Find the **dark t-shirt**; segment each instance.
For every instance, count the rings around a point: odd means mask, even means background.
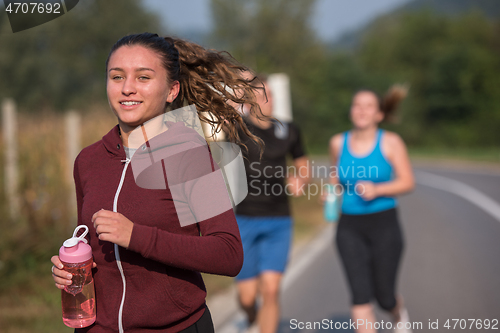
[[[259,146],[244,134],[240,128],[239,133],[242,142],[248,147],[248,152],[242,147],[248,186],[248,195],[236,208],[236,214],[255,216],[283,216],[290,215],[287,192],[285,187],[287,175],[293,175],[293,169],[287,170],[286,159],[288,153],[294,160],[305,155],[299,128],[292,123],[286,123],[280,124],[276,122],[266,129],[262,129],[245,119],[247,126],[251,133],[261,138],[266,145],[261,160]]]

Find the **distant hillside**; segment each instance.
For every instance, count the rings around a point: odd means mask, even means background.
[[[428,9],[440,14],[450,16],[458,15],[470,11],[477,10],[483,12],[489,19],[500,19],[500,0],[413,0],[413,1],[393,10],[392,12],[384,14],[380,17],[399,15],[399,14],[403,13]],[[358,45],[360,39],[366,29],[376,20],[380,18],[378,17],[361,28],[360,29],[348,32],[343,35],[337,40],[331,43],[331,47],[337,49],[351,49]]]
[[[483,12],[488,17],[492,19],[500,18],[500,0],[415,0],[407,4],[396,10],[396,12],[405,12],[425,9],[427,8],[441,14],[450,15],[456,15],[467,11],[478,10]]]

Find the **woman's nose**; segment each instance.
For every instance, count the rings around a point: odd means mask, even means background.
[[[130,79],[125,79],[123,85],[122,89],[122,93],[125,95],[129,95],[135,93],[136,91],[134,80]]]

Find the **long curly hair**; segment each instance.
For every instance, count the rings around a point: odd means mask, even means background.
[[[265,147],[263,141],[249,131],[242,118],[242,112],[237,110],[246,104],[250,106],[250,112],[260,118],[265,118],[256,101],[256,90],[264,90],[263,85],[250,69],[239,63],[227,52],[223,52],[207,49],[193,42],[171,37],[162,37],[152,33],[143,33],[125,36],[113,45],[106,61],[106,72],[111,55],[120,47],[137,45],[145,47],[157,53],[162,60],[164,68],[167,70],[169,82],[180,81],[180,91],[177,97],[171,104],[165,106],[174,109],[187,105],[194,104],[198,111],[198,115],[201,120],[211,125],[213,134],[225,129],[231,142],[242,144],[238,131],[238,127],[242,129],[243,133],[260,146],[261,150]],[[210,112],[213,117],[208,116],[206,112]]]

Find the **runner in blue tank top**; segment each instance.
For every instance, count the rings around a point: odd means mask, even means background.
[[[342,208],[342,213],[357,215],[375,213],[397,207],[395,197],[389,196],[383,196],[377,197],[372,200],[366,200],[360,195],[363,189],[360,185],[354,186],[359,181],[369,181],[375,184],[380,183],[387,182],[393,179],[393,167],[383,154],[381,148],[381,138],[387,133],[379,128],[376,133],[376,138],[375,145],[370,152],[361,156],[353,153],[349,150],[349,144],[352,140],[352,133],[348,132],[344,132],[344,141],[338,165],[340,173],[338,171],[339,180],[345,189],[343,197]]]
[[[332,165],[337,166],[337,175],[330,181],[342,184],[343,192],[342,212],[338,225],[336,236],[336,243],[349,283],[352,299],[351,315],[354,321],[360,320],[375,323],[375,317],[371,301],[374,297],[380,307],[392,314],[394,332],[412,332],[404,328],[409,319],[401,297],[396,297],[396,282],[397,272],[403,247],[403,241],[397,215],[397,203],[395,196],[411,191],[414,186],[413,174],[404,142],[397,134],[379,129],[378,124],[383,121],[390,121],[397,107],[406,94],[406,88],[399,86],[393,86],[382,99],[373,91],[363,90],[356,93],[353,98],[350,115],[353,126],[352,130],[335,135],[330,141],[329,147]],[[358,328],[357,332],[377,332],[374,328],[364,326]]]

